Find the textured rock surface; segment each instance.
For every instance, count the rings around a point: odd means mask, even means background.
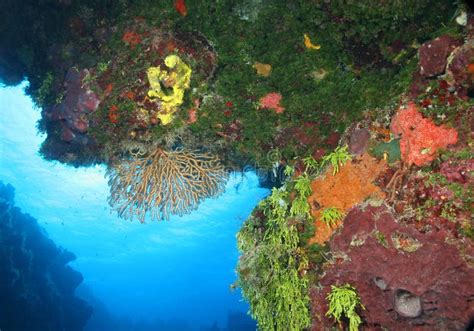
[[[420,72],[422,76],[426,77],[430,77],[438,75],[443,73],[446,67],[448,55],[452,52],[455,47],[460,45],[462,43],[449,36],[445,35],[437,38],[424,43],[419,50],[419,60]]]
[[[360,312],[365,324],[362,329],[373,330],[462,330],[474,313],[474,281],[474,269],[470,268],[462,258],[456,246],[446,243],[444,233],[421,234],[412,227],[398,224],[391,213],[385,206],[377,207],[368,207],[364,208],[358,207],[350,211],[344,222],[344,226],[329,244],[336,255],[335,262],[326,266],[326,274],[320,279],[321,289],[313,288],[312,295],[315,330],[329,329],[334,322],[322,315],[327,311],[326,296],[330,289],[330,285],[349,283],[357,288],[366,309]]]

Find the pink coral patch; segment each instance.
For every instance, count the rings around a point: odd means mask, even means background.
[[[436,158],[436,154],[438,149],[446,147],[457,142],[458,138],[457,130],[448,128],[444,126],[436,126],[431,120],[423,118],[422,114],[418,110],[414,103],[409,103],[406,108],[399,110],[392,120],[391,125],[391,131],[396,135],[401,135],[400,148],[402,159],[409,164],[414,164],[420,166],[427,164]]]
[[[273,92],[269,93],[260,99],[260,103],[262,108],[274,110],[277,113],[284,113],[282,112],[286,109],[280,105],[280,102],[282,98],[281,94]]]

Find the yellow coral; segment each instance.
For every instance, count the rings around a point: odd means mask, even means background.
[[[163,125],[169,124],[172,120],[174,114],[179,106],[183,103],[184,95],[184,91],[189,88],[192,70],[189,66],[185,63],[176,55],[170,55],[165,58],[165,65],[170,71],[163,70],[159,67],[150,67],[147,71],[147,75],[150,86],[150,90],[148,92],[148,96],[151,99],[159,99],[161,103],[162,112],[159,113],[158,117]],[[162,83],[172,87],[172,91],[169,95],[162,87]]]

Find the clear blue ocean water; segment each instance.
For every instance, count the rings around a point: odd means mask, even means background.
[[[105,168],[97,166],[77,169],[42,160],[37,151],[44,137],[38,135],[35,125],[40,116],[40,110],[34,108],[31,99],[23,94],[24,85],[0,89],[0,181],[13,185],[16,190],[15,204],[35,218],[55,243],[74,253],[78,257],[70,266],[82,273],[84,280],[77,292],[81,295],[90,291],[115,316],[122,316],[129,320],[183,320],[195,331],[215,324],[222,329],[226,326],[228,314],[234,312],[247,313],[248,305],[243,301],[239,291],[231,291],[230,286],[236,280],[235,267],[238,257],[235,235],[243,222],[258,202],[268,194],[268,190],[259,187],[255,173],[233,174],[223,195],[215,199],[208,199],[192,214],[181,217],[172,217],[170,221],[141,223],[122,220],[112,213],[107,203],[108,189]]]

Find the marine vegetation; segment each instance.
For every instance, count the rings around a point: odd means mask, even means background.
[[[298,177],[294,180],[294,189],[296,192],[296,197],[293,199],[290,210],[290,216],[300,216],[305,215],[309,219],[311,216],[310,210],[311,210],[310,206],[307,200],[311,193],[311,181],[309,176],[306,172]]]
[[[338,208],[332,207],[328,207],[330,208],[325,208],[321,213],[320,220],[324,223],[329,227],[333,227],[337,225],[338,221],[342,220],[345,215],[343,212],[341,212]]]
[[[338,146],[335,150],[322,158],[322,166],[326,165],[327,164],[331,164],[333,168],[333,175],[335,175],[339,170],[339,168],[343,166],[347,161],[351,160],[351,156],[348,151],[348,146],[343,146],[345,147]]]
[[[109,199],[110,205],[117,210],[118,216],[131,220],[136,217],[142,224],[148,215],[154,220],[168,219],[170,215],[182,215],[188,213],[197,208],[200,202],[206,198],[214,196],[222,192],[227,179],[227,173],[217,158],[205,153],[181,150],[166,151],[158,148],[147,156],[121,162],[110,168],[110,177],[109,184],[111,192]]]
[[[264,331],[271,330],[282,330],[299,331],[309,326],[311,322],[309,313],[308,280],[306,273],[308,266],[308,259],[305,252],[300,247],[300,239],[298,234],[297,221],[289,223],[291,205],[287,190],[274,188],[270,196],[260,203],[257,209],[244,225],[237,235],[238,247],[242,254],[238,266],[239,283],[245,297],[251,305],[250,313],[257,320],[259,328]],[[305,218],[306,214],[296,215]]]
[[[327,299],[329,303],[329,309],[326,314],[326,315],[335,319],[340,325],[343,318],[347,318],[349,321],[349,331],[357,331],[362,321],[357,312],[358,309],[365,309],[365,307],[361,304],[359,296],[356,289],[349,284],[345,284],[340,286],[331,285],[331,292],[328,294]]]

